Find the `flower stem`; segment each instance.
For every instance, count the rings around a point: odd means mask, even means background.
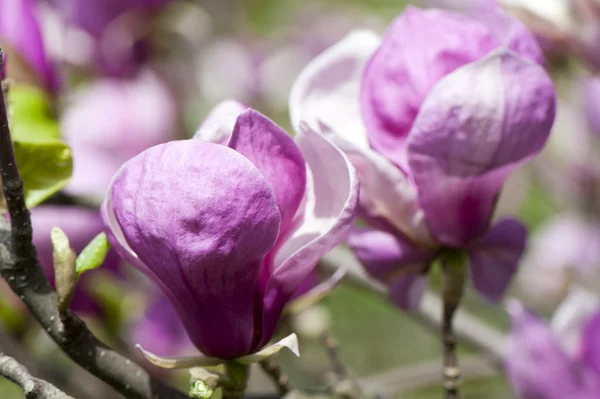
[[[225,363],[225,375],[230,378],[231,384],[223,385],[221,386],[223,391],[223,399],[240,399],[244,397],[244,395],[249,375],[249,366],[233,361]]]
[[[443,301],[443,311],[441,331],[442,336],[444,364],[443,373],[443,384],[445,392],[445,399],[459,399],[459,388],[461,375],[456,352],[457,340],[453,328],[453,320],[455,312],[459,305],[463,295],[465,279],[465,257],[464,253],[456,251],[448,251],[443,256],[443,289],[442,293]]]

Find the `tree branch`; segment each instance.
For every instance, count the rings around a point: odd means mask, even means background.
[[[51,384],[43,380],[33,377],[24,366],[20,364],[13,358],[0,353],[0,374],[6,378],[20,386],[24,391],[26,399],[73,399],[72,397],[61,391]]]
[[[11,288],[24,302],[37,320],[50,336],[71,359],[94,375],[106,382],[127,398],[144,399],[169,398],[186,398],[187,396],[154,379],[140,366],[101,343],[88,329],[84,322],[70,311],[58,314],[56,295],[50,286],[39,264],[35,248],[32,243],[32,228],[29,211],[25,204],[23,185],[16,164],[9,127],[4,96],[0,96],[0,169],[6,202],[10,216],[10,226],[5,218],[0,218],[0,274],[9,284]]]

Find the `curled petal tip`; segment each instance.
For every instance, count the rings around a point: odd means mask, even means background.
[[[243,364],[249,364],[258,362],[268,358],[276,354],[285,348],[288,348],[292,353],[298,357],[300,356],[297,335],[293,333],[278,342],[273,344],[262,350],[254,354],[238,358],[236,361]]]
[[[136,344],[136,349],[152,364],[158,367],[166,369],[179,369],[197,367],[216,366],[225,362],[221,359],[203,356],[185,357],[165,357],[157,355],[144,349],[140,344]]]

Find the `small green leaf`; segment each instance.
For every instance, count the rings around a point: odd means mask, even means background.
[[[14,144],[15,155],[19,169],[20,174],[24,184],[26,204],[29,208],[36,206],[52,195],[60,190],[68,184],[72,173],[72,161],[71,152],[68,146],[62,142],[58,141],[40,142],[29,142],[15,141]]]
[[[75,260],[76,256],[74,251],[70,246],[69,240],[65,233],[58,227],[54,227],[51,232],[51,240],[53,247],[53,258],[56,290],[57,294],[58,306],[61,312],[66,310],[72,297],[77,281],[77,274],[75,270]]]
[[[94,269],[102,265],[110,247],[107,237],[105,233],[100,233],[85,247],[77,258],[76,263],[76,270],[78,274],[80,274],[86,271]]]
[[[11,135],[14,143],[15,155],[21,176],[24,182],[25,198],[28,207],[32,207],[40,203],[64,187],[68,183],[72,173],[72,158],[70,148],[60,140],[60,130],[58,122],[52,114],[50,100],[44,91],[27,86],[12,86],[9,95],[11,123]]]

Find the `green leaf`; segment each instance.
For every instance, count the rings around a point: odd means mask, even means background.
[[[72,172],[72,158],[70,148],[60,140],[60,129],[57,120],[53,117],[49,98],[44,91],[31,87],[13,86],[9,93],[9,98],[11,122],[11,133],[14,145],[16,159],[24,186],[26,202],[28,207],[32,207],[40,203],[64,187],[69,182]]]
[[[100,233],[85,247],[77,258],[76,263],[76,270],[78,274],[80,274],[86,271],[94,269],[102,265],[110,247],[107,237],[105,233]]]
[[[59,227],[54,227],[50,234],[53,247],[53,257],[55,280],[58,303],[59,311],[65,311],[72,297],[78,277],[75,268],[75,253],[71,247],[67,236]]]

